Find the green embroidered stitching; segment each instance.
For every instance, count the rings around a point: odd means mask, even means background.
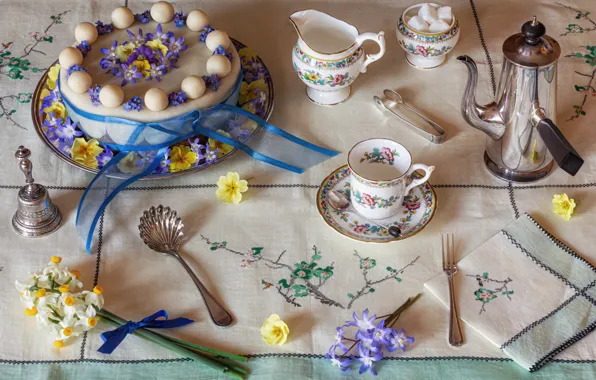
[[[570,24],[566,27],[566,32],[562,33],[561,36],[566,36],[569,34],[576,34],[587,33],[596,30],[596,22],[588,16],[592,13],[588,11],[582,11],[578,9],[556,2],[556,4],[572,11],[577,12],[575,19],[579,20],[583,19],[586,20],[594,26],[588,27],[584,27],[576,23]]]
[[[28,79],[22,73],[29,71],[35,73],[42,72],[46,70],[45,68],[31,67],[31,62],[27,58],[33,53],[45,55],[45,53],[37,49],[39,43],[52,43],[55,38],[48,33],[52,27],[62,23],[61,17],[70,12],[70,9],[59,14],[50,16],[52,21],[45,29],[43,33],[37,32],[28,33],[35,41],[25,46],[22,54],[18,57],[13,56],[11,51],[14,46],[13,42],[2,43],[2,49],[0,49],[0,74],[5,76],[13,80],[19,80]],[[9,121],[15,126],[24,130],[28,130],[11,117],[16,113],[16,109],[6,105],[5,101],[10,100],[14,100],[19,103],[29,103],[32,97],[32,93],[20,93],[16,94],[5,95],[0,97],[0,119],[3,118]]]
[[[202,239],[210,246],[211,251],[221,249],[242,257],[241,266],[245,268],[257,262],[261,261],[272,270],[282,270],[290,277],[279,279],[276,283],[265,279],[260,279],[264,290],[275,288],[288,304],[301,308],[300,298],[311,296],[325,305],[338,307],[342,309],[350,308],[356,300],[368,294],[376,292],[374,286],[389,280],[395,279],[398,283],[402,282],[400,275],[404,273],[407,268],[415,264],[420,257],[419,255],[409,263],[400,269],[386,268],[388,274],[376,280],[368,279],[369,271],[376,266],[376,260],[367,257],[363,259],[356,250],[354,254],[359,260],[359,266],[365,284],[355,292],[346,294],[349,300],[347,306],[328,297],[321,289],[334,274],[335,268],[333,262],[328,265],[320,265],[319,262],[322,258],[322,253],[314,245],[312,249],[313,253],[308,261],[302,261],[292,266],[281,261],[287,251],[283,250],[276,260],[265,257],[261,254],[264,247],[253,247],[247,253],[234,250],[227,247],[227,242],[213,242],[201,234]]]
[[[575,70],[575,73],[583,77],[588,78],[586,85],[574,85],[574,89],[583,95],[582,103],[573,105],[574,110],[574,114],[566,120],[571,121],[587,114],[584,108],[589,96],[596,97],[596,89],[593,84],[596,73],[596,68],[590,73],[583,73]],[[584,46],[588,52],[586,55],[586,53],[576,52],[566,55],[566,57],[577,58],[583,59],[585,63],[589,64],[592,67],[596,66],[596,46]]]
[[[485,272],[481,275],[467,275],[465,276],[475,278],[480,288],[474,291],[474,295],[476,300],[481,302],[481,306],[479,314],[481,314],[486,311],[485,306],[500,295],[505,296],[511,301],[510,295],[514,294],[514,291],[508,289],[508,284],[514,280],[508,278],[504,280],[497,280],[489,278],[488,272]],[[492,282],[502,285],[493,289],[489,289],[485,284]]]

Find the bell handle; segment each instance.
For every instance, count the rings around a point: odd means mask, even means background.
[[[21,171],[24,173],[27,184],[34,184],[34,179],[32,175],[32,164],[29,158],[31,155],[31,151],[23,146],[21,144],[15,153],[15,158],[19,159],[20,167]]]
[[[378,53],[374,54],[366,54],[366,58],[364,61],[360,70],[361,73],[365,73],[369,64],[378,60],[383,57],[386,51],[386,44],[383,31],[378,33],[374,33],[368,32],[369,33],[364,33],[356,37],[356,45],[361,46],[365,40],[373,40],[379,45],[380,49]]]
[[[536,127],[540,135],[546,146],[561,169],[573,176],[579,171],[584,162],[580,155],[575,150],[564,136],[556,125],[548,118],[538,120]]]

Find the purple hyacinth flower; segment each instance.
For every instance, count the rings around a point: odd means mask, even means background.
[[[406,345],[415,341],[414,337],[406,336],[406,332],[402,327],[398,330],[392,329],[390,333],[385,336],[383,341],[386,347],[389,352],[393,352],[395,350],[399,347],[404,351],[406,350]]]
[[[357,312],[353,312],[353,321],[347,321],[346,324],[348,326],[353,326],[358,327],[359,331],[363,333],[367,332],[367,331],[375,328],[374,322],[376,319],[376,314],[369,318],[369,310],[365,309],[362,313],[362,319],[359,319],[356,313]]]
[[[183,37],[179,37],[177,40],[175,36],[171,36],[166,44],[166,47],[167,45],[169,51],[166,57],[167,59],[171,59],[171,54],[176,57],[179,57],[181,52],[187,49],[189,45],[183,45],[184,39]]]
[[[363,373],[370,369],[371,373],[376,376],[377,374],[373,367],[374,362],[381,360],[383,357],[383,352],[374,353],[367,349],[363,347],[360,343],[358,346],[358,352],[359,356],[357,359],[362,363],[359,370],[359,374]]]
[[[161,24],[158,24],[157,28],[156,29],[156,33],[147,33],[146,35],[146,39],[147,41],[157,39],[161,40],[164,44],[175,34],[172,32],[168,32],[164,33]]]
[[[338,367],[343,371],[346,372],[350,370],[350,366],[352,362],[352,357],[350,356],[345,357],[343,356],[336,356],[335,351],[335,346],[332,346],[329,352],[325,355],[326,359],[330,360],[331,364]]]
[[[128,66],[125,64],[121,64],[121,68],[123,70],[119,73],[119,77],[123,78],[122,79],[121,86],[125,85],[129,82],[136,83],[136,79],[142,78],[143,74],[139,72],[138,71],[138,67],[136,66]]]

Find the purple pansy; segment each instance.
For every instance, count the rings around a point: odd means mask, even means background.
[[[406,336],[406,331],[402,327],[398,330],[391,329],[391,332],[384,337],[383,342],[389,352],[395,351],[398,347],[405,351],[406,349],[406,345],[415,341],[413,336]]]
[[[130,111],[135,110],[139,112],[143,109],[142,105],[143,101],[140,97],[136,96],[133,96],[130,100],[124,103],[123,108],[126,111]]]
[[[358,347],[358,353],[359,357],[357,359],[362,363],[359,370],[359,374],[363,373],[370,369],[371,373],[376,376],[377,374],[373,366],[374,362],[381,360],[383,357],[383,353],[381,352],[374,353],[367,349],[363,347],[359,344]]]
[[[122,73],[121,71],[118,76],[122,79],[121,86],[125,85],[129,82],[136,83],[136,80],[143,77],[142,73],[138,71],[138,67],[136,66],[129,66],[125,64],[121,64]]]
[[[150,10],[147,10],[142,13],[136,14],[135,15],[135,19],[141,23],[142,24],[144,24],[149,23],[151,19],[150,14]]]
[[[91,99],[91,102],[93,106],[99,106],[101,103],[99,99],[99,93],[101,90],[101,86],[97,85],[98,84],[94,84],[88,89],[88,93]]]
[[[166,56],[167,59],[170,59],[172,55],[176,57],[179,57],[181,52],[187,49],[189,45],[183,45],[184,39],[183,37],[179,37],[177,40],[175,36],[171,36],[167,42],[166,45],[167,46],[169,51],[167,55]]]
[[[105,24],[99,20],[95,22],[95,24],[99,35],[103,35],[112,33],[114,28],[113,25],[114,24],[108,23],[110,24]]]
[[[152,63],[158,63],[157,57],[154,51],[150,48],[144,45],[142,45],[134,49],[133,53],[128,57],[127,62],[128,66],[137,60],[146,60]]]
[[[161,40],[164,44],[175,34],[172,32],[163,32],[162,25],[160,24],[159,23],[156,29],[156,33],[147,33],[146,35],[146,39],[147,41],[157,39]]]
[[[185,26],[186,20],[187,15],[186,15],[182,12],[176,12],[174,16],[174,18],[175,26],[178,28]]]
[[[199,40],[202,42],[205,42],[207,37],[211,32],[216,30],[208,25],[207,25],[200,34],[199,36]]]

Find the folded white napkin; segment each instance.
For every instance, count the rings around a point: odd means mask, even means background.
[[[458,305],[461,319],[484,336],[520,365],[532,372],[540,368],[560,352],[585,336],[596,327],[596,268],[542,228],[533,218],[526,214],[512,223],[458,263],[458,271],[455,277],[456,301]],[[448,308],[449,302],[447,277],[441,273],[424,285]]]

